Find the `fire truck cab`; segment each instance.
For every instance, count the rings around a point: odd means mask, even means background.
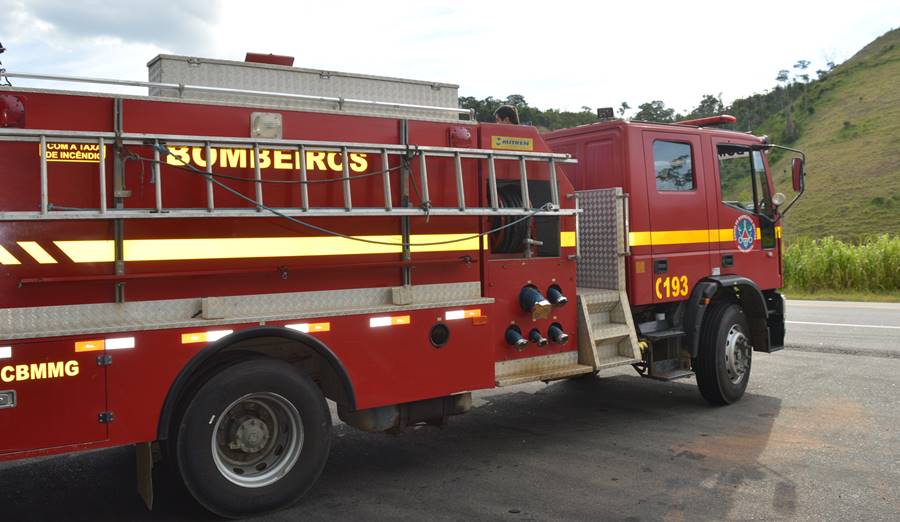
[[[622,186],[628,197],[627,292],[639,333],[645,341],[647,370],[653,373],[653,360],[658,351],[667,366],[678,349],[696,359],[708,304],[727,298],[740,308],[748,323],[747,339],[730,337],[732,343],[746,342],[758,351],[775,351],[783,348],[784,332],[783,300],[777,290],[783,284],[781,226],[776,203],[783,204],[784,196],[775,191],[768,165],[768,139],[716,128],[711,125],[734,121],[728,116],[670,124],[662,124],[616,120],[548,133],[544,137],[553,150],[571,155],[580,161],[568,167],[567,174],[577,191]],[[703,395],[712,402],[731,402],[706,391]],[[675,374],[690,370],[686,360]]]

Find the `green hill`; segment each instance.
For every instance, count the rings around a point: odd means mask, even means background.
[[[756,132],[769,134],[775,143],[787,143],[785,132],[789,111],[797,130],[797,137],[790,145],[807,153],[807,192],[785,218],[785,237],[787,241],[801,236],[818,237],[832,235],[845,240],[857,240],[867,235],[887,233],[900,236],[900,28],[885,34],[864,48],[852,58],[831,71],[822,79],[811,83],[788,107],[766,120]],[[776,154],[772,157],[777,189],[791,197],[788,156]]]

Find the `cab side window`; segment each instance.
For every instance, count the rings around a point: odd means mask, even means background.
[[[653,154],[656,176],[656,187],[658,191],[693,191],[695,186],[694,178],[692,149],[689,143],[655,140],[653,144]]]
[[[755,163],[751,157],[749,148],[740,146],[728,145],[717,145],[720,189],[722,202],[730,206],[736,207],[744,211],[754,212],[756,209],[754,189],[754,174]]]

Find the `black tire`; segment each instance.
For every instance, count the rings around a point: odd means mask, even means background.
[[[749,332],[748,321],[741,308],[736,304],[721,302],[710,306],[704,317],[701,333],[698,355],[692,362],[700,392],[705,400],[714,405],[727,405],[739,400],[744,394],[749,380],[752,358],[752,350],[749,346]],[[736,363],[730,365],[725,352],[731,347],[730,353],[737,354]]]
[[[298,501],[316,482],[326,464],[331,442],[331,416],[323,395],[311,378],[287,363],[272,359],[254,359],[235,363],[224,368],[199,387],[189,400],[177,425],[173,446],[178,471],[187,489],[200,504],[220,517],[237,518],[284,508]]]

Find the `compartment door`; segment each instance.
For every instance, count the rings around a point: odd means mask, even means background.
[[[91,351],[75,352],[75,341],[55,341],[35,343],[0,342],[0,355],[10,355],[0,359],[0,391],[15,391],[15,404],[0,408],[0,453],[38,449],[105,440],[107,436],[107,424],[99,421],[99,414],[106,410],[106,366],[98,366],[97,358],[104,351]]]

